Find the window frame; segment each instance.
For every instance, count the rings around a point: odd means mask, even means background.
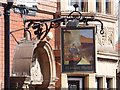
[[[74,7],[72,6],[70,6],[70,0],[66,0],[66,10],[69,11],[67,10],[73,11],[74,9]]]
[[[111,14],[112,12],[111,11],[112,7],[111,2],[112,4],[111,0],[106,0],[105,3],[105,13],[107,14]],[[107,4],[108,4],[108,5],[107,6]]]
[[[88,0],[82,1],[84,0],[77,0],[74,2],[78,3],[79,6],[80,7],[76,9],[82,12],[88,12]],[[74,7],[70,5],[70,0],[66,0],[66,11],[73,11],[74,9]],[[83,4],[83,5],[80,4],[84,3]],[[78,2],[78,1],[79,1],[80,2]],[[83,6],[83,7],[82,8],[82,6]]]
[[[96,76],[95,79],[95,87],[97,90],[101,90],[99,89],[103,88],[103,82],[104,84],[103,79],[104,78],[100,76]]]
[[[68,84],[68,81],[79,81],[80,82],[79,85],[80,89],[84,88],[84,84],[83,81],[84,83],[84,78],[82,77],[70,76],[68,76],[67,81]]]
[[[102,2],[100,0],[96,0],[96,12],[101,13],[102,11]],[[97,5],[98,2],[98,7]]]
[[[111,85],[113,81],[112,82],[113,78],[106,78],[105,87],[105,88],[109,90],[110,89],[112,88]]]

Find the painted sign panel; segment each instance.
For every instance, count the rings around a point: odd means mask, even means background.
[[[95,70],[95,45],[94,28],[78,28],[76,29],[62,29],[61,32],[62,30],[61,36],[62,34],[62,46],[61,44],[62,48],[62,72],[66,72],[83,71],[90,71],[94,72]]]

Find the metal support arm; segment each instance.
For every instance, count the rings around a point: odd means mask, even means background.
[[[34,29],[37,31],[34,31],[34,34],[38,36],[36,37],[41,40],[42,40],[46,37],[48,33],[51,29],[51,28],[55,28],[59,27],[61,22],[66,23],[64,22],[69,22],[71,20],[77,20],[77,21],[86,23],[86,25],[89,25],[88,22],[95,21],[100,22],[101,26],[100,34],[103,34],[104,33],[103,29],[103,25],[102,21],[98,19],[94,19],[92,15],[91,18],[86,17],[82,16],[82,14],[78,11],[76,9],[78,6],[77,4],[74,5],[75,9],[75,11],[71,12],[68,16],[67,18],[63,18],[53,19],[42,19],[38,20],[37,18],[37,20],[33,19],[24,19],[24,28],[22,29],[16,30],[9,33],[11,33],[22,30],[24,29],[24,33],[26,33],[26,31],[29,32],[30,36],[30,39],[32,39],[30,30],[28,29],[32,27],[32,29]],[[25,24],[28,23],[27,27],[25,27]],[[45,28],[43,31],[43,26],[45,26]],[[74,16],[74,13],[78,13],[76,14]],[[49,23],[51,24],[48,24]]]

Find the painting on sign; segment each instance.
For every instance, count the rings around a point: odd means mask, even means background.
[[[62,29],[62,35],[61,33],[62,37],[62,70],[63,72],[74,71],[94,71],[95,69],[95,45],[94,40],[95,42],[94,37],[94,28],[81,28],[79,29]]]

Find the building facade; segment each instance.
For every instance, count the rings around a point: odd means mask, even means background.
[[[48,78],[46,79],[50,79],[49,85],[47,84],[48,87],[61,88],[116,88],[116,72],[118,65],[118,54],[116,49],[117,41],[118,35],[117,37],[118,25],[118,12],[117,10],[118,6],[118,2],[115,0],[57,0],[59,1],[53,0],[36,0],[36,2],[32,2],[33,0],[30,1],[26,0],[24,2],[21,0],[16,0],[18,1],[14,1],[13,7],[17,5],[21,5],[21,3],[27,6],[28,5],[29,7],[33,6],[37,6],[36,14],[35,16],[31,16],[22,14],[15,13],[15,8],[12,8],[10,11],[11,12],[10,17],[10,30],[13,31],[24,27],[23,21],[24,17],[28,19],[54,19],[59,17],[59,16],[63,17],[67,17],[70,12],[74,10],[73,5],[78,3],[79,7],[77,10],[81,12],[84,17],[88,17],[98,19],[102,21],[104,26],[104,34],[100,34],[101,26],[100,27],[101,24],[97,22],[90,22],[88,23],[89,25],[82,23],[79,24],[78,29],[89,28],[93,28],[95,32],[94,35],[94,40],[92,43],[94,42],[94,52],[93,54],[95,55],[94,60],[95,64],[94,71],[92,72],[86,70],[82,71],[77,71],[63,72],[63,63],[62,65],[63,60],[62,55],[65,53],[61,53],[63,49],[63,47],[62,30],[67,29],[65,23],[65,25],[61,23],[61,26],[55,29],[51,29],[50,32],[53,33],[49,35],[52,37],[48,45],[48,43],[47,39],[44,39],[42,43],[34,41],[29,41],[29,36],[30,35],[26,36],[28,38],[28,42],[24,40],[24,31],[15,32],[13,33],[17,40],[21,44],[17,44],[12,36],[10,36],[10,67],[11,85],[18,88],[20,87],[24,87],[28,88],[30,87],[35,88],[39,87],[42,83],[46,84],[44,81],[43,77]],[[0,64],[0,87],[4,89],[4,17],[3,12],[4,14],[4,7],[2,6],[6,5],[6,1],[2,0],[0,5],[0,14],[1,12],[0,21]],[[21,70],[26,72],[21,74],[26,74],[29,75],[29,73],[33,74],[30,78],[34,82],[30,82],[28,78],[25,80],[24,84],[21,85],[19,78],[13,76],[17,76],[18,71],[22,72],[21,71]],[[38,62],[36,58],[36,63],[32,62],[33,67],[31,69],[31,73],[30,71],[26,71],[24,70],[29,70],[29,65],[24,63],[25,59],[33,60],[35,58],[31,58],[32,53],[39,53],[35,56],[39,57]],[[82,37],[81,37],[75,41],[77,41],[81,40],[85,44],[87,40],[91,42],[90,38],[89,40]],[[47,67],[47,69],[48,70],[42,69],[41,71],[35,68],[40,68],[40,65],[42,68]],[[35,39],[34,30],[33,32],[31,28],[32,36],[32,38]],[[50,52],[54,53],[51,51],[54,51],[55,56],[54,60],[50,58],[54,57]],[[19,62],[16,61],[22,57],[22,63],[18,61]],[[41,51],[37,50],[38,48],[34,49],[37,45]],[[49,77],[49,75],[54,76],[52,80]],[[92,52],[90,51],[86,51],[88,52],[84,54],[88,54]],[[65,32],[68,36],[69,38],[69,32]],[[32,47],[28,51],[28,46]],[[51,67],[49,68],[47,66],[51,64]],[[43,63],[39,62],[40,58]],[[46,52],[49,52],[49,56],[48,53],[46,56]],[[77,37],[78,36],[73,36],[73,38]],[[48,73],[49,72],[53,72],[52,74]],[[43,74],[44,72],[44,76],[40,75]],[[35,82],[38,80],[40,82]],[[80,39],[84,39],[83,41]],[[46,63],[50,63],[50,64],[46,64]],[[21,67],[20,69],[20,65],[22,65]],[[29,84],[32,83],[33,85]],[[45,66],[43,64],[44,62]],[[43,54],[44,51],[44,56]],[[34,76],[37,75],[36,77]]]
[[[46,1],[42,0],[14,0],[13,6],[10,10],[10,31],[19,30],[17,29],[24,28],[24,24],[23,22],[24,18],[29,19],[53,19],[57,9],[57,1],[55,0]],[[0,43],[1,41],[0,46],[0,89],[3,88],[4,88],[4,79],[5,81],[4,72],[5,65],[4,58],[4,51],[5,53],[4,49],[5,45],[4,40],[5,36],[4,31],[4,6],[7,5],[7,1],[5,0],[1,0],[0,3],[0,15],[1,13],[0,20]],[[13,60],[13,56],[15,60],[15,53],[17,46],[19,46],[15,40],[12,36],[11,34],[10,37],[10,46],[9,44],[10,48],[10,80],[11,84],[13,87],[14,89],[17,86],[19,88],[23,87],[21,86],[20,86],[22,82],[21,83],[19,79],[15,79],[14,81],[13,67],[14,69],[13,65],[14,67]],[[17,41],[20,42],[25,40],[24,31],[25,30],[20,30],[22,31],[14,32],[13,34]],[[24,9],[21,13],[20,10],[18,8],[14,8],[19,5],[20,6],[25,5],[27,8],[30,7],[30,9],[34,9],[35,11],[28,10],[28,14]],[[50,47],[54,48],[55,47],[54,42],[55,39],[53,38],[51,38],[50,42],[49,40],[50,46]],[[32,40],[36,37],[34,34],[34,32],[31,28]],[[54,34],[54,29],[51,29],[50,33],[51,32],[53,36]],[[24,70],[27,64],[23,61],[20,61],[25,64]],[[29,36],[25,36],[29,38],[27,39],[30,40]],[[25,54],[28,53],[30,52],[28,51],[27,53],[25,50]],[[28,68],[30,67],[28,64]],[[20,64],[19,62],[18,67]],[[27,26],[26,24],[25,28]],[[16,81],[15,83],[13,82]],[[37,8],[34,8],[35,7]]]
[[[74,10],[73,6],[74,4],[78,4],[79,6],[78,10],[82,13],[83,16],[88,17],[94,16],[95,19],[98,19],[102,21],[104,26],[104,34],[101,35],[99,31],[100,31],[100,24],[96,22],[89,22],[88,28],[89,27],[93,26],[95,29],[97,25],[97,33],[95,34],[96,40],[95,38],[96,46],[95,48],[96,52],[96,68],[95,66],[96,71],[94,72],[79,71],[63,72],[61,74],[61,87],[64,88],[103,88],[116,88],[116,72],[118,64],[118,54],[116,48],[117,41],[118,37],[118,15],[118,2],[115,0],[75,0],[61,0],[61,16],[66,17],[69,13],[70,11]],[[81,27],[85,27],[85,25],[83,24],[78,25]],[[61,28],[65,26],[63,25],[62,25]],[[59,47],[61,46],[56,46]],[[60,50],[62,50],[61,48]],[[61,60],[63,60],[62,58]]]

